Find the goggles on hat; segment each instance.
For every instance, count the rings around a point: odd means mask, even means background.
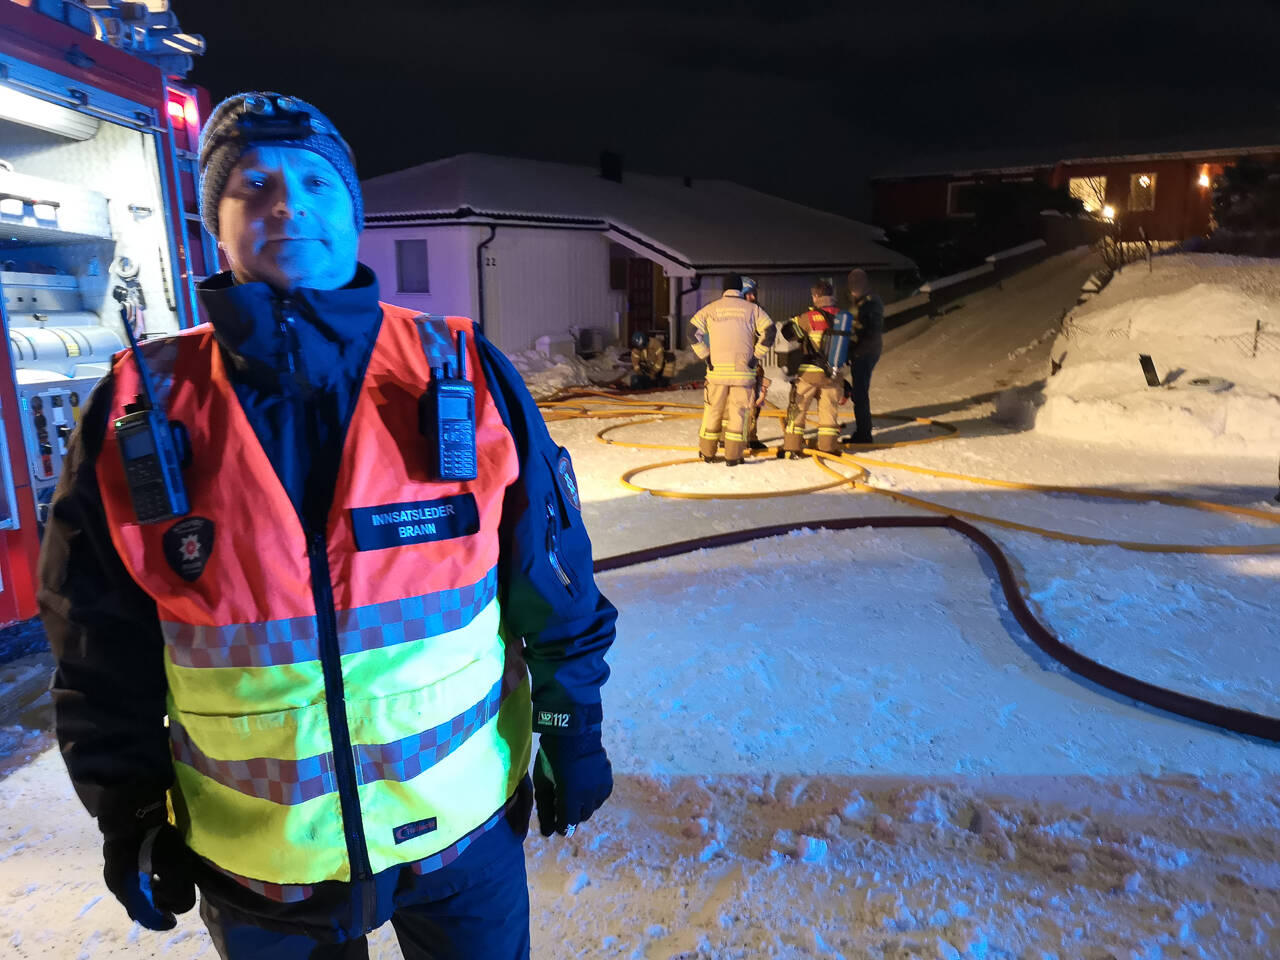
[[[317,134],[334,136],[334,130],[305,109],[292,97],[273,95],[252,94],[244,99],[244,112],[237,118],[236,125],[239,134],[248,141],[299,140]]]

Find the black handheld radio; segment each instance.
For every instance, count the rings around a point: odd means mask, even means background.
[[[121,303],[121,314],[143,390],[133,403],[126,406],[126,415],[114,420],[114,428],[137,521],[142,524],[162,522],[189,513],[189,504],[181,471],[186,433],[179,422],[170,423],[162,410],[158,408],[151,380],[134,333],[128,293],[118,286],[113,294]]]
[[[456,371],[451,369],[447,357],[440,357],[432,348],[430,324],[448,330],[442,319],[428,317],[426,321],[419,320],[420,331],[431,369],[431,378],[424,393],[419,400],[419,429],[428,442],[429,465],[432,479],[438,481],[463,481],[477,479],[477,464],[475,429],[475,389],[466,376],[466,332],[458,331],[456,339]]]

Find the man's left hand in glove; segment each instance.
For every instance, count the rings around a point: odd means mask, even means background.
[[[566,835],[592,815],[611,794],[613,785],[611,766],[598,730],[575,735],[542,735],[533,771],[534,796],[541,833],[545,837],[555,833]]]
[[[99,822],[104,834],[104,879],[109,889],[125,908],[129,917],[148,929],[162,931],[176,927],[176,915],[192,910],[195,902],[194,855],[186,846],[179,831],[168,822],[164,799],[158,799],[134,810],[121,811],[124,815],[100,816]]]

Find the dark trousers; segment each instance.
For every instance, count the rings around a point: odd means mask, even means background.
[[[415,878],[395,892],[395,909],[390,918],[405,960],[527,960],[530,955],[528,891],[522,840],[502,821],[490,832],[501,836],[504,850],[480,871],[463,877],[450,870]],[[368,960],[367,940],[363,937],[338,943],[320,942],[303,933],[286,933],[237,922],[204,896],[199,910],[222,960]]]
[[[863,356],[855,356],[851,361],[851,373],[855,427],[852,443],[872,443],[872,415],[869,395],[872,372],[880,357],[879,352]]]

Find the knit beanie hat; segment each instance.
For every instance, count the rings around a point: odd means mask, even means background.
[[[352,198],[356,231],[363,230],[364,216],[362,195],[351,149],[328,118],[306,101],[272,92],[239,93],[224,100],[215,107],[201,131],[199,157],[199,203],[201,216],[207,229],[215,237],[219,236],[218,205],[232,170],[246,151],[256,146],[268,144],[309,150],[329,161],[340,175]]]

